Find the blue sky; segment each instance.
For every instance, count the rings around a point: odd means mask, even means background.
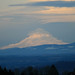
[[[56,0],[35,0],[37,1],[33,0],[6,0],[7,1],[3,0],[0,0],[0,47],[2,47],[10,44],[17,43],[22,40],[26,38],[30,32],[35,30],[39,28],[46,30],[48,32],[56,38],[63,41],[64,42],[70,43],[75,42],[75,0],[60,0],[62,1]]]

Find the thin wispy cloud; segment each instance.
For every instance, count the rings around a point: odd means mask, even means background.
[[[58,1],[54,0],[56,1],[52,0],[54,1],[48,0],[44,0],[37,2],[39,1],[30,0],[33,2],[29,2],[26,4],[16,4],[10,5],[10,7],[16,9],[14,8],[19,8],[16,10],[14,10],[11,12],[12,11],[6,12],[3,14],[2,12],[1,17],[2,15],[5,16],[11,16],[11,14],[14,18],[12,21],[14,24],[15,22],[20,24],[21,23],[23,23],[27,24],[28,23],[26,22],[31,23],[34,21],[35,23],[35,20],[39,20],[36,22],[43,24],[57,22],[74,22],[75,20],[74,16],[75,18],[75,10],[74,12],[75,7],[72,7],[75,5],[75,1],[72,1],[68,0],[70,1],[66,0],[62,1]],[[16,19],[15,17],[20,17]],[[1,20],[5,21],[2,19],[1,19]],[[3,18],[5,19],[4,16]],[[20,21],[20,23],[18,22]],[[51,6],[52,5],[54,6]],[[14,6],[16,7],[13,7]],[[37,7],[34,7],[35,6]]]
[[[35,11],[32,13],[37,14],[52,14],[50,15],[55,14],[60,14],[58,15],[62,14],[61,15],[63,14],[66,15],[64,14],[68,15],[72,15],[70,14],[75,15],[75,10],[74,12],[75,8],[75,7],[61,7],[63,8],[59,7],[48,7],[48,6],[44,8],[47,10],[42,9],[42,10]]]
[[[75,0],[30,0],[28,1],[35,2],[46,1],[75,1]]]
[[[48,6],[61,7],[75,7],[75,1],[45,1],[41,2],[34,2],[26,4],[21,4],[9,5],[10,6]]]
[[[75,15],[68,15],[64,16],[66,15],[62,15],[58,16],[59,15],[55,16],[51,16],[47,15],[46,16],[42,16],[41,18],[40,16],[38,17],[42,20],[40,20],[42,24],[54,23],[55,21],[55,23],[60,22],[75,22]]]

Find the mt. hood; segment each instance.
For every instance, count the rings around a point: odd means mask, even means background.
[[[28,37],[18,43],[14,44],[11,44],[7,46],[0,48],[3,49],[12,48],[16,47],[21,48],[32,46],[42,45],[47,44],[68,44],[63,42],[62,41],[57,39],[50,34],[44,30],[39,28],[40,29],[36,29],[35,31],[32,31],[29,35],[28,33]]]

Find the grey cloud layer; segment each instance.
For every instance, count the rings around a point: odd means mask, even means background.
[[[9,5],[10,6],[48,6],[61,7],[75,7],[75,1],[47,1],[43,2],[36,2],[25,4],[21,4]]]

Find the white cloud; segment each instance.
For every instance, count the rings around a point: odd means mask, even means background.
[[[3,24],[7,25],[12,23],[17,25],[18,24],[24,24],[25,23],[26,24],[34,22],[35,24],[35,20],[36,21],[41,24],[43,24],[55,22],[75,22],[75,10],[74,12],[75,8],[75,7],[52,7],[48,6],[50,7],[46,6],[42,7],[43,6],[37,7],[32,7],[34,6],[30,7],[31,6],[24,7],[26,6],[22,7],[18,6],[20,7],[9,7],[9,8],[2,11],[0,11],[0,17],[1,15],[0,22],[1,26]],[[6,16],[9,17],[10,15],[10,19],[11,18],[15,16],[15,17],[20,16],[20,18],[14,18],[9,20],[9,18],[7,19],[6,20]],[[15,20],[20,20],[18,22]],[[4,19],[1,18],[4,17]],[[5,21],[8,20],[10,21]],[[51,0],[47,0],[49,1]],[[23,21],[22,19],[23,17]]]
[[[5,21],[10,21],[14,18],[3,18],[0,20]]]
[[[56,49],[58,48],[52,47],[49,47],[45,49],[49,50]]]
[[[68,48],[74,48],[75,46],[68,46]]]
[[[34,11],[34,13],[39,14],[67,14],[72,15],[70,14],[75,14],[75,10],[74,12],[75,8],[75,7],[53,7],[45,6],[47,7],[43,7],[47,10],[43,10],[43,9],[38,11]]]
[[[55,22],[75,22],[75,15],[64,15],[56,16],[58,15],[55,16],[51,15],[53,16],[49,15],[45,15],[47,16],[41,16],[43,17],[37,16],[42,20],[40,20],[42,24],[50,23]]]
[[[16,47],[21,48],[32,46],[34,46],[46,44],[67,44],[63,42],[62,41],[55,38],[53,36],[42,29],[38,29],[34,31],[29,34],[28,37],[18,43],[14,44],[11,44],[7,46],[1,48],[1,49],[12,48]]]

